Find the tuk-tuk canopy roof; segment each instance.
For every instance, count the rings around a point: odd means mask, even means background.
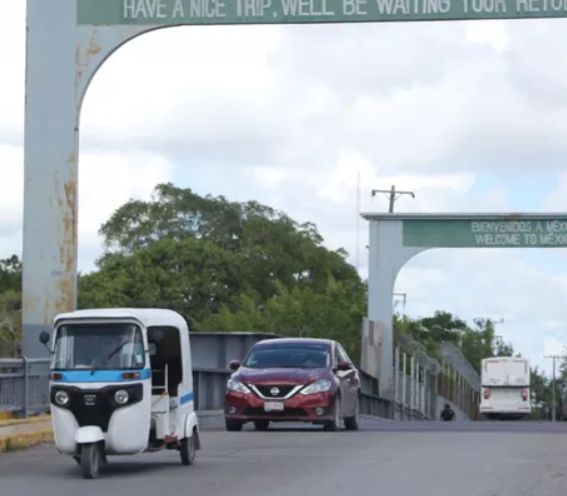
[[[56,315],[54,321],[55,326],[60,321],[64,320],[87,319],[135,319],[141,322],[145,327],[154,326],[172,326],[176,327],[183,333],[188,331],[187,323],[181,315],[173,310],[153,308],[104,308],[102,309],[87,309],[64,313]]]

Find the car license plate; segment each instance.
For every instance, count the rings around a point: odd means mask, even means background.
[[[284,409],[284,403],[279,401],[266,401],[264,404],[264,410],[267,412],[279,411],[283,411]]]

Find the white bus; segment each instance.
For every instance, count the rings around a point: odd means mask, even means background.
[[[513,357],[494,357],[481,360],[481,389],[480,420],[503,419],[529,419],[531,413],[530,366],[528,359]]]

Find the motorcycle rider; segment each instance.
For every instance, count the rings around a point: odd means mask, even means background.
[[[444,408],[441,412],[440,416],[440,420],[445,421],[454,421],[456,420],[456,416],[454,411],[448,403],[446,403]]]

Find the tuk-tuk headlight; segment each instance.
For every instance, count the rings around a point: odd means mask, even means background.
[[[65,391],[61,390],[56,392],[55,397],[55,401],[58,405],[62,406],[66,406],[69,402],[69,394]]]
[[[121,405],[123,405],[127,403],[129,399],[129,395],[127,391],[125,390],[117,390],[114,397],[116,402]]]

